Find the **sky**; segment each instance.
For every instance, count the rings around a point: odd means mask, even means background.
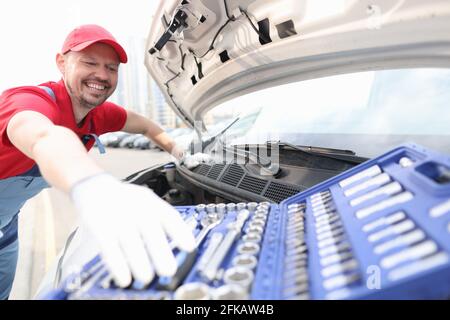
[[[12,87],[24,85],[34,85],[52,80],[56,81],[60,79],[60,75],[55,63],[55,58],[61,47],[67,34],[77,26],[83,24],[99,24],[107,29],[121,42],[130,37],[147,37],[150,26],[152,15],[160,0],[133,0],[129,1],[117,0],[18,0],[10,1],[0,1],[0,92]]]

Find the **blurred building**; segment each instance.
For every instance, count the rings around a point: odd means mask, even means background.
[[[152,104],[153,110],[153,114],[152,118],[157,122],[162,125],[166,127],[178,127],[177,122],[177,117],[176,115],[166,102],[164,96],[155,81],[154,82],[152,78],[150,81],[151,85]]]
[[[175,114],[167,104],[163,95],[153,79],[151,78],[144,65],[145,43],[145,38],[128,38],[124,43],[129,58],[128,63],[120,66],[118,84],[115,93],[111,96],[110,101],[119,104],[127,109],[132,110],[142,115],[150,118],[157,122],[164,127],[176,127],[180,122]]]

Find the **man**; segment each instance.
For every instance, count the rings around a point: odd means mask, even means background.
[[[63,76],[60,82],[48,82],[36,87],[19,87],[5,91],[0,97],[0,299],[8,299],[14,277],[17,260],[18,243],[17,236],[17,216],[23,204],[49,184],[69,194],[85,225],[96,237],[104,260],[118,285],[122,287],[128,286],[133,278],[148,284],[156,274],[169,277],[176,272],[176,262],[167,240],[168,235],[181,250],[192,251],[195,245],[194,238],[174,208],[161,200],[148,188],[122,183],[104,171],[88,157],[87,151],[93,146],[98,135],[119,130],[146,135],[179,160],[184,160],[183,152],[167,134],[151,120],[106,101],[114,91],[117,85],[119,63],[127,63],[127,54],[108,31],[97,25],[84,25],[72,31],[65,40],[62,50],[56,57],[57,66]],[[203,155],[194,155],[186,160],[194,165],[203,159]]]

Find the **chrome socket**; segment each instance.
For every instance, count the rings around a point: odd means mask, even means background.
[[[241,243],[237,248],[237,252],[240,254],[257,255],[260,251],[260,247],[257,243],[253,242],[243,242],[245,243]]]
[[[195,211],[198,213],[202,212],[206,210],[206,205],[204,204],[200,204],[195,207]]]
[[[306,208],[306,204],[302,203],[296,203],[298,204],[292,204],[287,206],[288,210],[293,210],[295,209],[300,211],[305,209]]]
[[[269,208],[268,207],[264,207],[258,206],[255,212],[257,214],[259,213],[268,214],[269,210]]]
[[[235,211],[236,209],[236,204],[234,203],[228,203],[227,205],[226,203],[226,208],[228,212]]]
[[[243,254],[236,256],[232,261],[233,266],[238,267],[243,267],[247,268],[251,270],[255,268],[256,268],[258,261],[256,257],[252,255],[246,254]]]
[[[260,235],[263,235],[264,231],[264,228],[259,226],[248,226],[246,229],[246,233],[256,233]]]
[[[219,203],[221,204],[217,204],[216,207],[216,211],[220,214],[224,214],[226,211],[226,205],[223,203]]]
[[[213,291],[213,295],[212,296],[214,300],[248,300],[249,298],[248,292],[245,289],[238,285],[222,285],[224,286],[219,287]]]
[[[224,276],[224,281],[226,284],[233,285],[238,285],[240,286],[249,292],[249,291],[254,279],[254,275],[252,271],[247,268],[241,267],[233,267],[225,271]]]
[[[304,294],[309,292],[309,287],[307,283],[303,283],[303,284],[296,285],[285,289],[283,291],[284,296],[295,296],[300,294]]]
[[[247,204],[247,206],[248,210],[252,212],[255,211],[258,205],[256,202],[251,202]]]
[[[207,214],[208,213],[215,213],[216,211],[216,205],[214,204],[208,204],[206,207]]]
[[[174,298],[176,300],[207,300],[211,299],[211,288],[207,285],[203,283],[197,282],[189,283],[181,286],[175,291]]]
[[[267,214],[264,214],[258,213],[254,215],[253,218],[254,219],[258,219],[266,221],[267,219]]]
[[[270,202],[264,201],[265,202],[260,202],[258,206],[263,207],[270,208],[271,204]]]
[[[242,202],[240,203],[239,203],[236,205],[237,211],[241,211],[242,210],[247,209],[247,204],[243,202]]]
[[[262,239],[261,235],[253,232],[251,232],[246,234],[242,237],[242,239],[243,241],[248,242],[260,243]]]
[[[254,227],[258,227],[263,228],[265,227],[265,221],[260,220],[256,219],[258,220],[254,220],[250,221],[249,226],[250,228]]]
[[[261,224],[262,224],[263,228],[265,225],[267,220],[266,218],[254,217],[251,221],[251,222],[255,222]]]

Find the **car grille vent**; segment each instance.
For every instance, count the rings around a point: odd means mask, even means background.
[[[236,187],[239,183],[244,174],[244,170],[238,165],[236,164],[232,164],[228,166],[228,169],[221,179],[221,182],[225,183],[232,186]]]
[[[253,193],[260,194],[262,193],[268,182],[265,180],[254,177],[247,175],[246,174],[244,178],[241,182],[238,187],[240,189],[248,191]]]
[[[293,186],[289,186],[279,183],[262,179],[246,174],[244,170],[240,165],[234,164],[227,165],[223,164],[216,164],[212,166],[204,164],[202,164],[194,169],[194,173],[217,181],[220,177],[220,182],[224,183],[233,187],[259,195],[278,203],[302,191],[304,188]]]
[[[221,173],[225,166],[225,164],[215,164],[211,169],[208,174],[208,177],[215,180],[219,177]]]
[[[275,182],[271,182],[264,194],[264,197],[268,198],[276,202],[280,202],[285,199],[298,193],[302,190],[301,189],[293,187],[291,187],[281,184]]]
[[[200,175],[205,176],[206,176],[211,168],[211,166],[209,165],[202,164],[195,168],[194,172]]]

